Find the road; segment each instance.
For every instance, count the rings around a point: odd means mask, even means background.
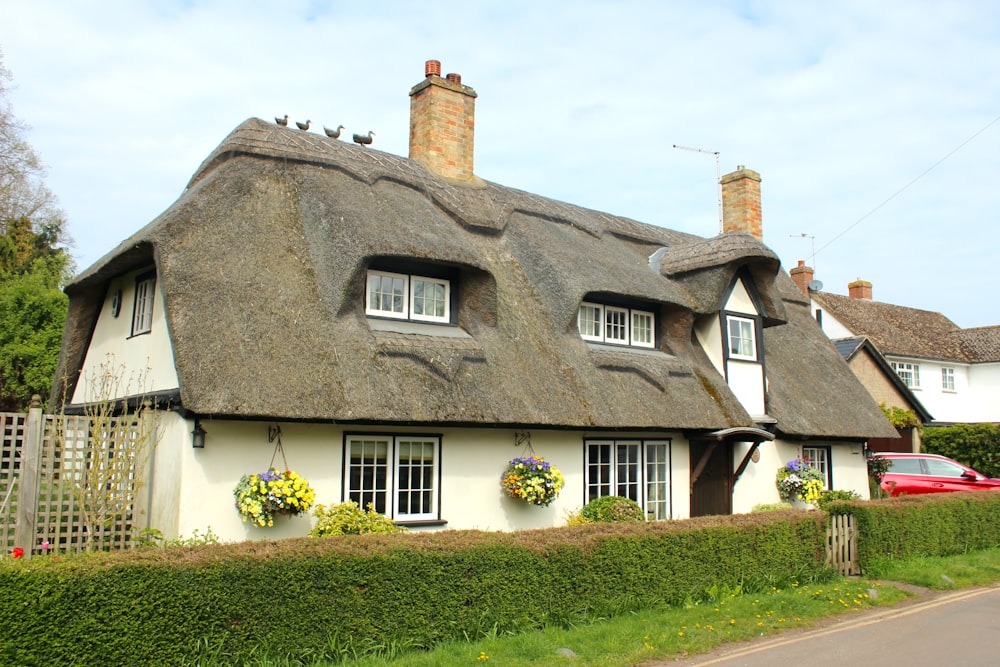
[[[664,667],[771,667],[775,665],[801,665],[811,667],[841,667],[845,665],[906,665],[910,667],[937,666],[955,667],[1000,664],[1000,587],[967,589],[935,595],[901,606],[872,610],[816,628],[791,632],[757,641],[724,647],[712,653],[658,664]]]

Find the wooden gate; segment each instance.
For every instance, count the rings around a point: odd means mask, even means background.
[[[857,559],[858,539],[854,515],[832,515],[828,517],[827,538],[827,563],[843,576],[861,575],[861,570]]]

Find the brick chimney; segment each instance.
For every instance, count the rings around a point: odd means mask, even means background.
[[[441,63],[430,59],[425,66],[425,79],[413,87],[410,92],[411,102],[409,157],[419,162],[438,175],[452,180],[463,181],[476,180],[473,171],[475,103],[477,95],[473,88],[461,84],[461,75],[448,73],[445,78],[441,78]]]
[[[790,276],[799,288],[809,297],[809,284],[813,281],[814,273],[814,269],[805,265],[804,260],[798,260],[798,265],[789,271]]]
[[[739,165],[737,170],[721,177],[720,182],[722,192],[723,214],[723,232],[744,232],[749,233],[759,240],[762,240],[762,223],[760,186],[761,178],[759,173]]]
[[[859,279],[848,284],[849,296],[852,298],[859,299],[872,300],[872,283],[870,282]]]

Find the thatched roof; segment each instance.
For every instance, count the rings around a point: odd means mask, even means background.
[[[861,402],[866,393],[809,317],[771,250],[742,233],[705,239],[566,204],[486,182],[464,187],[437,178],[414,161],[251,118],[238,127],[203,163],[173,206],[68,285],[70,320],[60,362],[60,377],[77,374],[109,280],[129,269],[155,264],[172,341],[183,408],[201,415],[350,422],[529,425],[544,427],[714,430],[755,425],[691,335],[695,316],[716,312],[737,270],[748,271],[764,305],[770,397],[779,429],[806,436],[881,436],[882,425]],[[372,262],[415,259],[452,269],[459,294],[458,328],[370,320],[363,313],[365,274]],[[580,301],[603,295],[625,296],[658,309],[662,344],[658,350],[627,350],[585,343],[575,329]],[[650,268],[650,255],[663,248],[659,272]]]

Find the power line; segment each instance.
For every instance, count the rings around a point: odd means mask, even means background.
[[[929,167],[867,213],[845,229],[839,234],[815,251],[814,256],[835,242],[891,201],[915,183],[996,123],[1000,120],[1000,115],[999,115]]]

